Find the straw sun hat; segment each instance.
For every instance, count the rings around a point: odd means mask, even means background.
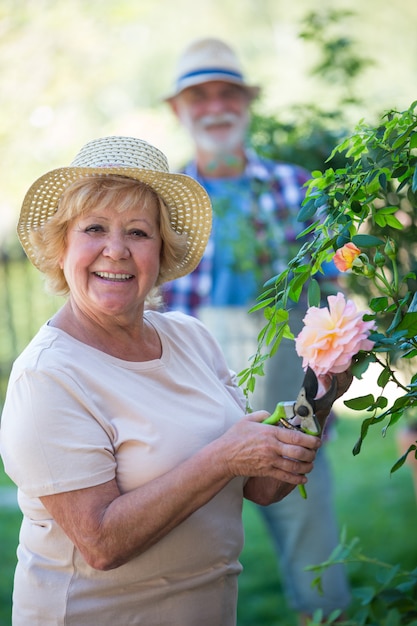
[[[192,42],[184,51],[180,57],[177,66],[174,87],[171,94],[163,99],[168,101],[175,97],[186,88],[212,81],[219,81],[232,83],[242,86],[252,99],[256,98],[260,91],[259,86],[251,85],[246,82],[241,65],[234,50],[227,44],[221,40],[214,38],[204,38]]]
[[[17,228],[17,233],[24,250],[32,263],[37,267],[37,256],[29,237],[30,232],[39,228],[57,211],[59,199],[66,188],[78,179],[95,176],[118,175],[134,179],[146,183],[161,197],[169,209],[172,227],[177,233],[187,233],[187,251],[184,257],[164,280],[171,280],[190,273],[198,264],[203,254],[211,231],[212,211],[210,200],[204,188],[192,178],[186,175],[170,173],[167,159],[161,151],[143,140],[130,137],[110,136],[91,141],[83,147],[69,167],[55,169],[38,178],[29,189],[24,199]]]

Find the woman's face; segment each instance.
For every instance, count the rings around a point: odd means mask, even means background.
[[[161,239],[158,220],[159,208],[154,199],[147,198],[146,205],[135,206],[119,213],[109,204],[98,206],[87,214],[79,216],[71,222],[67,234],[66,249],[60,262],[70,290],[70,299],[82,312],[92,318],[99,318],[106,316],[118,317],[128,323],[136,318],[143,309],[146,296],[154,286],[159,274],[161,245]]]

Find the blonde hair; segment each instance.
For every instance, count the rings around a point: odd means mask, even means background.
[[[66,188],[59,200],[56,213],[39,228],[30,234],[31,242],[36,252],[36,260],[38,268],[44,274],[49,291],[58,295],[68,295],[69,289],[65,276],[58,262],[65,252],[68,229],[73,220],[81,215],[89,213],[93,208],[100,206],[104,208],[111,206],[121,213],[134,205],[145,207],[153,205],[157,207],[159,228],[162,241],[160,261],[160,269],[155,288],[164,282],[166,274],[185,257],[187,250],[186,234],[177,233],[171,226],[169,209],[157,193],[148,185],[134,179],[116,175],[106,176],[93,176],[79,179]],[[147,304],[154,307],[158,304],[158,290],[154,289],[149,295]]]

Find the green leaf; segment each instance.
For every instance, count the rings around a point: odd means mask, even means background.
[[[254,389],[255,389],[256,379],[254,376],[251,376],[248,381],[247,386],[248,391],[252,393],[253,393]]]
[[[376,297],[371,299],[370,303],[370,307],[373,311],[378,312],[386,311],[385,310],[388,305],[388,299],[385,295],[381,297]]]
[[[298,302],[304,284],[309,276],[309,272],[305,272],[298,275],[291,281],[289,289],[289,294],[290,298],[297,302]]]
[[[412,300],[409,306],[408,312],[413,312],[417,311],[417,292],[415,292],[413,296]]]
[[[377,383],[379,387],[384,388],[389,381],[391,376],[391,372],[389,368],[387,367],[382,370],[377,380]]]
[[[396,462],[393,466],[390,471],[390,473],[392,473],[398,470],[407,460],[408,455],[417,450],[417,448],[415,444],[411,444],[408,449]],[[414,457],[417,454],[415,453]]]
[[[398,308],[390,325],[387,331],[388,334],[392,333],[394,329],[397,330],[399,329],[399,325],[401,322],[402,313],[400,308]],[[404,338],[406,336],[405,332],[404,334]]]
[[[363,234],[359,234],[352,237],[352,241],[357,247],[362,248],[373,247],[377,246],[384,245],[384,241],[374,236],[370,235]]]
[[[264,287],[270,287],[274,286],[277,282],[279,283],[283,281],[287,276],[289,272],[289,270],[287,269],[279,275],[275,275],[273,276],[264,283]]]
[[[408,167],[406,166],[401,166],[393,170],[392,174],[393,178],[399,178],[408,172]]]
[[[369,354],[365,355],[360,353],[356,358],[356,360],[352,363],[351,370],[354,377],[361,379],[363,374],[369,367],[370,363],[375,362],[375,357],[373,354]]]
[[[385,215],[392,214],[396,213],[399,209],[399,207],[397,206],[387,206],[385,207],[379,208],[377,211],[378,214],[383,214]]]
[[[362,205],[359,201],[355,200],[351,202],[351,209],[353,212],[358,214],[361,213],[362,209]]]
[[[271,298],[266,298],[268,299],[262,301],[250,308],[248,312],[251,313],[259,310],[266,307],[275,301],[275,298],[273,297]]]
[[[373,394],[368,394],[368,395],[355,398],[343,401],[348,408],[355,410],[365,410],[370,406],[374,404],[375,400]]]
[[[285,333],[279,333],[274,340],[273,344],[270,348],[269,356],[272,357],[277,352],[282,340]]]
[[[312,219],[315,214],[317,210],[315,203],[315,198],[313,197],[308,199],[308,200],[302,207],[299,212],[297,217],[297,221],[302,222],[306,222]]]
[[[414,338],[417,334],[417,312],[407,312],[401,321],[396,328],[397,331],[401,331],[404,330],[408,332],[404,335],[408,338]]]
[[[403,135],[400,135],[394,143],[393,146],[392,146],[394,150],[399,147],[403,146],[407,141],[408,137]]]
[[[387,187],[387,177],[385,173],[383,171],[379,176],[379,182],[381,186],[385,191]]]
[[[239,381],[239,385],[241,385],[247,381],[251,374],[251,368],[247,368],[243,370],[238,374]]]
[[[355,596],[359,598],[361,600],[361,604],[364,605],[370,604],[374,597],[376,593],[375,589],[372,587],[361,587],[355,589]]]
[[[406,395],[395,399],[395,400],[391,408],[391,412],[395,413],[394,412],[403,410],[408,405],[409,401],[409,397]]]
[[[273,314],[271,318],[276,326],[280,325],[284,323],[288,322],[289,316],[289,312],[285,309],[281,308],[277,308],[273,310]]]
[[[315,306],[319,306],[321,297],[321,292],[319,284],[316,279],[311,279],[308,288],[308,307]]]
[[[318,209],[319,208],[327,204],[329,199],[329,197],[327,194],[323,193],[322,193],[318,195],[318,196],[315,200],[315,205]]]
[[[389,215],[387,216],[386,217],[386,221],[389,226],[396,229],[401,230],[404,228],[403,224],[393,215]]]
[[[417,132],[415,132],[411,134],[410,139],[410,149],[412,149],[417,148]]]
[[[386,223],[387,223],[386,216],[382,214],[378,213],[376,213],[373,217],[375,224],[376,224],[382,228],[385,227]]]
[[[392,582],[395,578],[400,570],[400,566],[398,564],[387,569],[381,569],[376,572],[376,578],[378,582],[386,586]]]
[[[366,418],[362,423],[361,428],[361,432],[360,436],[358,440],[354,446],[352,451],[354,455],[356,455],[360,453],[361,447],[364,440],[367,435],[369,428],[376,420],[373,418]]]
[[[376,401],[373,407],[374,408],[384,409],[387,407],[388,403],[388,401],[386,397],[382,396],[380,396]]]
[[[279,330],[276,326],[271,324],[268,328],[265,337],[265,341],[266,345],[270,345],[275,338]]]

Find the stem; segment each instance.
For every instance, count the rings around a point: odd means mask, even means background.
[[[393,291],[391,286],[385,277],[385,276],[377,272],[375,272],[373,279],[374,279],[374,283],[377,289],[379,289],[384,293],[389,296],[393,297]],[[376,279],[377,279],[384,285],[386,289],[381,288],[376,285]]]
[[[299,484],[298,487],[300,494],[303,499],[307,499],[307,494],[306,489],[304,484]]]
[[[398,268],[397,263],[395,257],[392,261],[393,270],[394,278],[393,280],[395,292],[397,293],[398,291],[398,281],[399,283]]]
[[[402,389],[403,391],[408,392],[409,390],[401,381],[397,379],[395,373],[391,368],[387,361],[386,363],[380,359],[374,353],[375,359],[375,360],[381,367],[385,369],[387,367],[389,368],[390,372],[390,377],[391,381],[395,383],[398,387]]]

